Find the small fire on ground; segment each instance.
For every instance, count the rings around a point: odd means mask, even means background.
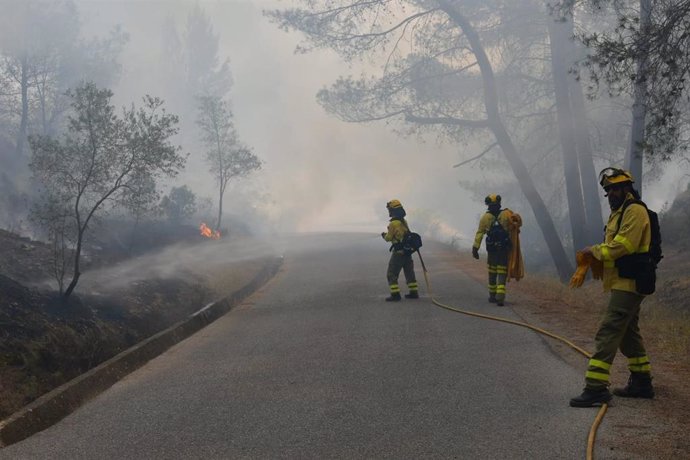
[[[200,225],[200,234],[205,237],[217,240],[220,239],[221,235],[219,231],[215,231],[213,230],[204,223],[202,222]]]

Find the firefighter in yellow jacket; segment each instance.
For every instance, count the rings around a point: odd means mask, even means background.
[[[409,292],[404,296],[409,299],[415,299],[419,298],[417,281],[415,276],[413,259],[411,254],[407,254],[403,249],[403,240],[405,236],[409,231],[409,227],[405,219],[406,213],[399,200],[390,200],[386,205],[389,213],[390,220],[388,225],[387,232],[382,232],[381,235],[385,241],[392,243],[390,250],[391,254],[387,272],[387,278],[390,290],[390,296],[385,299],[387,301],[401,301],[400,289],[398,282],[400,271],[403,270]]]
[[[618,349],[627,357],[630,376],[627,386],[613,391],[615,395],[623,397],[654,398],[650,362],[645,349],[638,325],[640,308],[645,296],[637,291],[641,289],[634,279],[623,277],[631,269],[624,256],[650,252],[651,230],[650,220],[645,205],[631,202],[639,199],[639,195],[633,187],[634,180],[629,172],[615,168],[606,168],[600,174],[600,184],[604,188],[611,210],[605,231],[604,243],[585,248],[581,251],[586,256],[590,255],[603,263],[603,286],[605,291],[611,291],[608,307],[595,337],[595,352],[589,360],[585,378],[585,387],[582,394],[569,400],[572,407],[592,407],[608,402],[612,396],[608,389],[611,366]]]
[[[508,263],[511,246],[510,235],[510,210],[501,210],[501,195],[491,194],[484,199],[488,208],[485,214],[481,217],[474,241],[472,252],[474,258],[479,259],[479,250],[483,237],[487,235],[486,242],[488,273],[489,301],[503,307],[506,294],[506,283],[508,271]]]

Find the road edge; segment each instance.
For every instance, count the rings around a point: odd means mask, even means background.
[[[87,401],[103,392],[127,375],[216,320],[227,313],[274,277],[282,265],[283,257],[278,257],[265,264],[252,280],[243,287],[224,298],[207,306],[183,320],[120,353],[92,369],[47,393],[0,422],[0,448],[19,442],[51,426],[74,411]]]

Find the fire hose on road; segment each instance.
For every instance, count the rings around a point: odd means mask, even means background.
[[[565,338],[540,328],[527,323],[514,320],[465,310],[453,307],[440,302],[434,296],[429,279],[428,272],[425,265],[420,250],[417,251],[422,266],[427,290],[432,302],[436,305],[447,310],[467,315],[511,324],[527,328],[557,340],[567,345],[587,358],[592,357],[590,353]],[[593,460],[593,455],[594,445],[597,430],[607,410],[608,406],[605,402],[599,410],[589,431],[586,458],[588,460]]]

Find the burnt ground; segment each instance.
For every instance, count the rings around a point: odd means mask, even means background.
[[[670,459],[687,458],[690,451],[690,385],[690,310],[687,300],[690,292],[690,260],[686,249],[665,247],[665,256],[659,267],[656,293],[644,300],[639,326],[651,359],[656,397],[653,401],[615,398],[603,420],[596,443],[607,446],[608,454],[603,458],[620,459]],[[594,337],[602,314],[608,300],[608,294],[603,292],[599,282],[588,280],[582,288],[571,289],[550,277],[527,273],[523,280],[509,282],[507,286],[507,304],[527,322],[564,337],[585,350],[594,350]],[[550,340],[546,340],[554,351],[575,368],[582,369],[583,381],[573,382],[572,396],[579,394],[583,385],[587,359],[566,345]],[[469,254],[448,255],[456,265],[482,284],[486,283],[486,262],[473,260]],[[611,369],[612,387],[623,387],[627,381],[628,375],[625,357],[619,353]],[[617,406],[632,409],[638,416],[633,420],[626,419],[615,410]]]
[[[215,264],[207,271],[200,269],[169,273],[142,270],[121,280],[114,288],[89,284],[84,275],[68,303],[62,302],[54,289],[57,285],[51,275],[51,247],[0,229],[0,395],[0,421],[43,394],[81,374],[129,347],[187,317],[211,302],[227,295],[247,283],[264,263],[260,258],[234,263]],[[148,257],[147,253],[154,254],[170,244],[186,246],[217,244],[200,237],[195,227],[177,229],[176,233],[148,234],[149,241],[141,246],[147,250],[123,251],[121,243],[92,242],[89,246],[83,272],[115,266]]]

